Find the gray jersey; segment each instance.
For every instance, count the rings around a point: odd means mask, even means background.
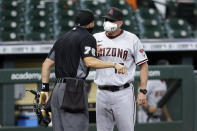
[[[165,94],[167,90],[167,86],[165,81],[157,80],[148,80],[147,85],[148,94],[147,95],[147,102],[149,106],[157,107],[157,104],[162,98]],[[138,122],[141,123],[147,122],[148,115],[147,114],[142,108],[143,107],[140,107],[138,113]],[[162,109],[158,109],[157,112],[153,113],[154,116],[161,116],[162,114]],[[160,120],[160,118],[156,119],[150,118],[149,122],[159,122]]]
[[[111,61],[124,64],[128,72],[128,75],[122,74],[118,74],[114,68],[96,69],[96,74],[95,83],[100,86],[105,85],[113,85],[120,86],[130,82],[134,81],[134,76],[136,68],[136,65],[139,65],[147,61],[149,61],[148,60],[143,47],[140,41],[137,36],[127,31],[123,31],[121,35],[113,39],[108,38],[104,32],[94,34],[94,36],[97,42],[97,44],[101,44],[102,51],[101,54],[98,54],[98,58],[101,60],[106,61]]]
[[[148,80],[147,85],[148,94],[147,95],[148,99],[147,100],[148,104],[151,106],[157,107],[157,104],[165,94],[167,90],[167,86],[165,81],[157,80]]]

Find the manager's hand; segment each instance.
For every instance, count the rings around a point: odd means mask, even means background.
[[[127,76],[127,71],[124,65],[122,65],[118,63],[117,63],[114,68],[116,69],[118,73],[126,74]]]
[[[147,95],[140,92],[138,92],[138,94],[137,101],[138,105],[143,105],[147,103]]]

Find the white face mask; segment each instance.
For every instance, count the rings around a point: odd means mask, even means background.
[[[105,21],[103,25],[105,31],[110,32],[112,33],[116,31],[118,27],[118,25],[109,21]]]

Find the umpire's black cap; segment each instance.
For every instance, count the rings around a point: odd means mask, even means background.
[[[94,21],[94,15],[92,11],[88,9],[82,9],[81,11],[80,9],[76,16],[75,21],[76,25],[78,26],[82,26],[87,25],[93,21]]]
[[[105,18],[116,21],[121,21],[123,18],[123,12],[122,14],[121,10],[117,9],[119,8],[113,7],[107,12],[108,13],[104,16],[102,17]]]

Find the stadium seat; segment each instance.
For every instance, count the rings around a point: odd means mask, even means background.
[[[138,37],[139,35],[139,28],[135,20],[128,19],[124,19],[122,29],[133,33],[137,35]]]
[[[159,39],[167,37],[165,36],[165,32],[162,30],[154,30],[150,31],[146,30],[145,31],[140,33],[140,38],[147,39]]]
[[[137,20],[136,19],[135,14],[133,10],[132,9],[124,8],[119,9],[122,11],[123,15],[123,19]]]
[[[191,27],[188,22],[182,19],[174,18],[170,18],[172,19],[167,19],[165,22],[165,27],[167,31],[167,34],[169,38],[188,38],[192,37],[192,32]]]
[[[50,36],[50,34],[43,32],[30,32],[32,33],[28,33],[26,37],[27,40],[34,41],[40,41],[49,40]]]
[[[54,35],[54,30],[53,23],[48,23],[45,21],[33,20],[35,21],[31,21],[27,24],[29,29],[27,33],[26,39],[29,40],[50,40],[54,38],[53,33]]]
[[[0,24],[0,31],[12,31],[16,32],[17,31],[18,23],[15,21],[1,21]]]
[[[160,15],[155,9],[151,8],[140,8],[136,10],[136,17],[140,32],[140,37],[143,38],[165,38],[166,36],[165,29],[162,21],[162,17]]]
[[[28,16],[30,20],[43,20],[47,22],[48,24],[48,22],[52,22],[53,20],[53,14],[48,12],[46,11],[48,10],[42,9],[38,9],[34,10],[35,9],[29,11],[29,16]]]
[[[147,30],[164,30],[164,28],[163,24],[159,21],[155,20],[157,19],[148,20],[150,19],[146,20],[145,19],[141,21],[138,21],[138,24],[140,28],[142,31]]]
[[[29,0],[28,2],[27,0],[27,4],[30,10],[31,9],[44,8],[45,6],[45,1],[43,0]]]
[[[36,40],[37,41],[42,40],[40,41],[47,40],[53,40],[54,38],[54,32],[55,32],[54,30],[53,23],[47,23],[44,21],[30,21],[32,22],[28,23],[29,27],[29,29],[26,36],[26,40],[30,40],[32,41]]]
[[[174,18],[169,18],[171,19],[167,19],[165,22],[167,28],[174,29],[180,29],[191,30],[191,27],[188,22],[182,19]]]
[[[151,8],[139,8],[141,9],[137,9],[136,12],[136,16],[139,21],[145,19],[154,19],[158,21],[161,21],[161,16],[160,15],[155,9]]]
[[[2,8],[0,10],[0,36],[2,41],[10,41],[23,40],[24,36],[25,27],[23,26],[25,22],[25,18],[23,12],[21,12],[22,8],[24,9],[24,4],[21,4],[21,2],[15,0],[12,0],[8,1],[1,1],[0,4]]]
[[[15,41],[19,40],[18,33],[17,32],[13,32],[9,31],[11,32],[7,31],[2,31],[4,32],[0,32],[0,37],[1,35],[0,40],[3,41]]]
[[[59,9],[57,13],[56,12],[56,17],[57,15],[59,19],[74,19],[75,13],[75,9],[70,8],[66,8],[64,9]]]
[[[190,32],[189,32],[186,30],[168,30],[167,33],[168,38],[191,38],[192,37]]]
[[[57,25],[59,31],[61,32],[68,31],[74,27],[75,26],[75,22],[72,20],[61,20],[55,24]]]
[[[61,35],[61,32],[65,32],[73,28],[75,24],[74,22],[75,14],[78,8],[77,9],[78,5],[79,2],[75,2],[71,0],[60,0],[55,3],[57,8],[56,12],[54,14],[55,17],[54,26],[56,30],[55,34],[54,35],[57,40]]]
[[[25,34],[25,23],[18,23],[17,28],[17,33],[21,34]]]
[[[69,9],[73,8],[71,9],[77,9],[78,5],[78,2],[75,2],[71,0],[59,0],[58,2],[57,0],[57,4],[56,2],[58,9],[66,9],[71,8]]]
[[[2,0],[0,1],[0,5],[1,5],[3,9],[9,10],[12,9],[12,10],[17,9],[18,4],[18,0]]]
[[[100,1],[92,0],[84,0],[82,3],[82,8],[89,9],[93,11],[96,15],[100,16],[104,15],[107,9],[107,7],[105,3],[101,3]]]
[[[159,21],[155,19],[142,19],[138,21],[138,25],[140,30],[140,37],[143,38],[164,38],[165,36],[165,30],[163,25],[164,24]]]
[[[47,28],[47,24],[46,21],[40,20],[33,20],[35,21],[31,21],[27,22],[28,26],[29,26],[31,31],[37,30],[38,32],[40,30],[41,31],[46,28]]]
[[[20,21],[21,19],[19,18],[23,18],[22,20],[24,21],[24,14],[22,10],[23,9],[24,11],[24,5],[23,4],[19,4],[21,5],[16,7],[18,8],[10,8],[12,9],[2,8],[0,11],[0,20],[7,20]]]
[[[5,21],[9,20],[8,21],[12,20],[10,21],[24,22],[25,18],[24,19],[25,4],[21,2],[23,1],[21,1],[12,0],[6,1],[6,0],[2,0],[0,3],[0,5],[2,8],[0,10],[0,20],[2,21],[7,20]]]
[[[47,13],[45,14],[50,16],[54,10],[54,6],[52,5],[54,5],[54,1],[50,1],[36,0],[31,0],[27,2],[29,12],[29,14],[34,12],[33,11],[37,12],[42,11],[42,12],[44,11]],[[38,16],[40,16],[39,14]]]
[[[156,29],[160,27],[161,25],[161,23],[155,19],[150,20],[148,19],[149,20],[144,19],[144,20],[140,22],[146,29]]]
[[[18,10],[2,10],[1,12],[0,19],[3,20],[17,20],[18,17],[17,16],[19,15],[17,11]]]
[[[26,2],[28,7],[27,12],[26,22],[27,30],[25,38],[25,40],[46,40],[53,39],[54,28],[53,24],[54,20],[54,1],[38,0],[30,0]]]
[[[9,32],[17,34],[17,36],[24,36],[25,30],[25,28],[24,23],[18,23],[15,21],[4,21],[0,22],[0,32],[3,34],[4,32],[8,34],[9,34]],[[7,35],[3,35],[6,37],[5,39],[10,38],[8,37],[10,36]],[[23,37],[19,37],[19,38],[21,41]],[[10,37],[11,39],[12,38],[14,37]],[[3,37],[2,35],[1,37]]]
[[[24,17],[25,17],[25,14],[27,10],[26,9],[26,2],[19,1],[21,2],[18,2],[17,8],[17,12],[19,12],[19,16]]]
[[[94,25],[95,23],[94,31],[92,32],[96,33],[104,31],[103,26],[103,24],[104,20],[102,19],[97,20],[99,19],[95,20]]]
[[[111,0],[110,3],[111,8],[112,7],[116,7],[120,9],[127,9],[132,10],[132,6],[128,5],[130,4],[128,3],[124,0]]]
[[[197,30],[193,31],[194,35],[195,38],[197,38]]]
[[[48,10],[46,11],[50,13],[54,12],[55,8],[54,10],[54,1],[48,1],[50,2],[46,2],[45,5],[45,10]]]

